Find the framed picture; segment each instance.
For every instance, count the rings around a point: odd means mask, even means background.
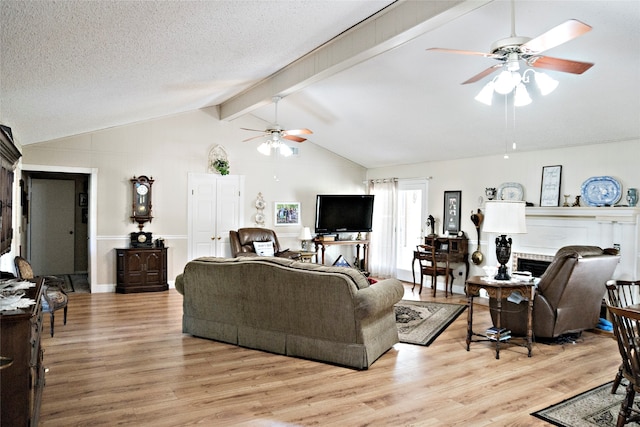
[[[446,234],[453,235],[457,234],[460,229],[461,220],[460,219],[460,213],[461,191],[444,191],[444,198],[443,233]]]
[[[275,202],[275,212],[274,225],[278,226],[289,225],[301,225],[300,214],[300,202]]]
[[[553,166],[544,166],[542,169],[541,190],[540,197],[540,207],[556,207],[560,206],[560,190],[562,166],[558,165]]]
[[[333,266],[347,267],[351,267],[351,266],[344,257],[343,255],[340,255],[333,264]]]
[[[88,197],[87,193],[79,193],[79,206],[82,207],[87,207],[88,205]]]

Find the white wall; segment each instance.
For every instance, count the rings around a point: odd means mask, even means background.
[[[640,168],[638,164],[640,157],[640,141],[632,140],[624,142],[614,142],[580,147],[528,152],[518,151],[509,154],[510,159],[505,159],[500,155],[439,162],[429,162],[382,168],[368,169],[367,179],[391,177],[405,178],[416,177],[432,177],[429,184],[429,213],[441,221],[443,217],[443,192],[450,190],[462,192],[461,209],[462,218],[461,227],[468,235],[470,240],[470,253],[476,249],[477,236],[474,225],[470,218],[471,212],[483,207],[485,187],[497,187],[506,182],[516,182],[523,185],[525,192],[525,200],[539,206],[542,167],[550,165],[562,165],[561,194],[569,194],[571,203],[580,192],[581,185],[588,177],[606,175],[615,177],[623,186],[623,197],[619,203],[626,203],[624,196],[628,187],[640,187]],[[488,252],[485,233],[481,237],[481,249],[485,256]],[[481,269],[472,265],[471,274],[482,274]],[[442,224],[438,222],[437,232],[442,234]],[[460,279],[456,279],[456,284],[460,283]],[[491,243],[490,250],[495,250]]]
[[[320,193],[363,193],[366,170],[307,141],[298,145],[300,155],[287,158],[262,156],[256,149],[260,141],[245,142],[241,141],[256,134],[238,129],[244,127],[263,129],[266,123],[251,117],[228,122],[218,120],[215,107],[178,115],[23,147],[22,164],[98,169],[97,198],[96,250],[91,255],[97,258],[96,283],[92,284],[95,290],[112,290],[115,285],[115,247],[128,247],[128,234],[138,228],[130,221],[131,191],[130,180],[133,176],[146,175],[154,178],[152,201],[154,220],[143,229],[165,238],[165,244],[170,247],[168,273],[170,284],[181,273],[187,261],[187,176],[189,172],[207,172],[208,151],[216,145],[221,144],[228,154],[231,174],[246,175],[244,226],[253,226],[254,202],[258,192],[262,193],[267,205],[265,227],[273,227],[273,202],[301,201],[302,224],[308,226],[314,226],[315,194]],[[276,227],[283,247],[299,248],[299,226]]]

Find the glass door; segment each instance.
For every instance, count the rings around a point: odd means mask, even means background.
[[[398,184],[397,225],[397,262],[396,266],[398,279],[411,282],[413,279],[412,273],[413,253],[417,245],[422,244],[424,240],[425,230],[425,225],[428,208],[428,181],[425,179],[408,179],[406,180],[399,180]]]

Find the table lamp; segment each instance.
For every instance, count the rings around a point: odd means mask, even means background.
[[[301,244],[302,250],[307,250],[309,249],[308,245],[308,241],[312,240],[311,232],[310,231],[310,227],[303,227],[300,234],[299,239],[300,241],[301,239]]]
[[[510,280],[506,265],[509,261],[511,254],[511,249],[512,239],[505,236],[508,234],[519,234],[526,233],[525,208],[525,202],[518,201],[494,200],[486,202],[485,206],[483,231],[490,233],[496,233],[500,235],[496,240],[496,256],[500,266],[497,274],[493,279],[500,280]]]

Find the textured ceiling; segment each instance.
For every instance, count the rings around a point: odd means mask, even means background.
[[[461,82],[495,63],[490,59],[424,51],[434,46],[487,52],[492,42],[510,35],[510,1],[463,1],[462,11],[428,21],[433,25],[405,31],[389,45],[369,50],[366,55],[341,69],[276,92],[287,95],[279,105],[279,123],[288,128],[308,127],[315,132],[308,140],[368,167],[501,154],[515,141],[522,151],[614,141],[640,139],[640,2],[636,0],[594,1],[516,1],[516,34],[534,37],[573,17],[593,26],[593,31],[544,53],[556,57],[592,62],[597,64],[581,76],[549,71],[561,84],[555,92],[513,112],[500,104],[487,107],[472,100],[486,80],[464,87]],[[33,2],[1,0],[0,122],[13,127],[23,145],[215,105],[227,105],[264,79],[393,2],[387,1],[126,1],[43,1]],[[382,12],[386,17],[400,10],[397,20],[376,20],[374,37],[383,38],[412,19],[412,6],[429,4],[453,7],[457,2],[422,2],[398,2]],[[263,119],[266,126],[273,118],[273,106],[263,103],[277,93],[261,94],[247,112]],[[361,26],[349,31],[364,40],[371,29]]]

